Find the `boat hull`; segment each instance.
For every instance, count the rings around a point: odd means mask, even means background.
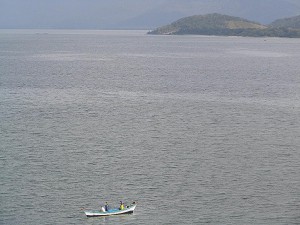
[[[136,206],[137,205],[131,205],[130,207],[123,209],[125,210],[113,209],[109,210],[106,212],[102,212],[98,210],[85,210],[84,212],[87,217],[93,217],[110,216],[115,215],[128,214],[132,214]]]

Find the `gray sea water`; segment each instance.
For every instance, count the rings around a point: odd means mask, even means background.
[[[83,31],[1,30],[0,35],[0,224],[108,224],[173,224],[300,224],[300,39],[187,36],[155,36],[145,35],[146,31]],[[133,215],[98,218],[86,218],[82,208],[99,209],[107,200],[111,206],[117,206],[121,199],[127,203],[138,200],[138,205]]]

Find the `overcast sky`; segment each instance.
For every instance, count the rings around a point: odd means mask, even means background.
[[[118,28],[152,28],[156,26],[164,25],[182,17],[197,14],[203,14],[216,12],[241,17],[263,23],[271,22],[271,20],[300,14],[300,0],[0,0],[0,28],[50,28],[89,29]]]

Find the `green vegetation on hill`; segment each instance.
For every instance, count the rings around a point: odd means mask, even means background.
[[[282,27],[294,29],[300,29],[300,16],[296,16],[294,17],[279,19],[275,21],[270,24],[271,27]]]
[[[261,37],[265,36],[272,37],[300,37],[300,30],[294,29],[290,27],[280,26],[267,26],[241,18],[218,14],[210,14],[206,15],[197,15],[180,19],[168,25],[161,27],[149,32],[149,34],[176,35],[192,34],[195,35],[209,35],[232,36],[242,36]]]

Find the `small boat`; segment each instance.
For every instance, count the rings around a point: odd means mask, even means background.
[[[113,209],[109,209],[109,210],[104,212],[99,210],[85,210],[84,212],[87,217],[91,217],[108,216],[114,215],[127,214],[132,214],[135,209],[137,204],[135,202],[128,206],[126,207],[122,210],[121,210],[118,208]]]

